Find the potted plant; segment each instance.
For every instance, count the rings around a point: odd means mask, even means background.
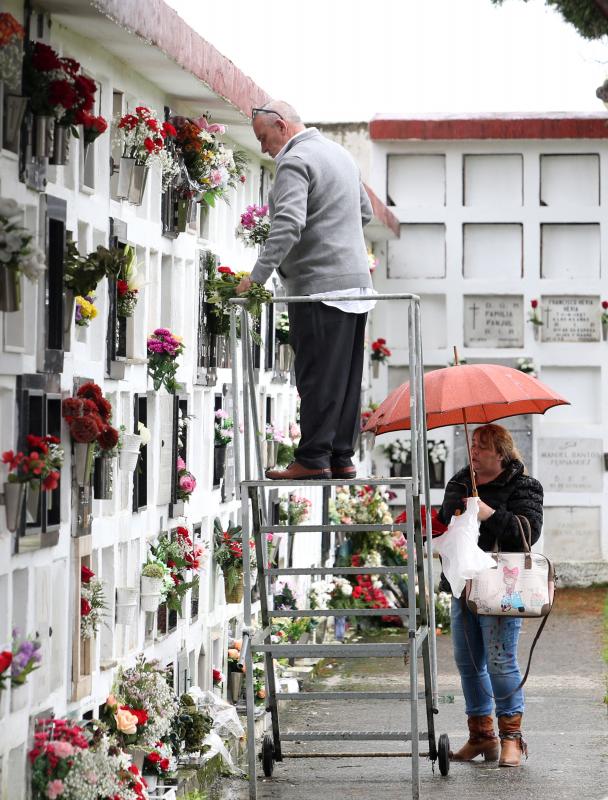
[[[227,446],[232,443],[234,436],[234,424],[232,418],[222,409],[217,409],[215,413],[214,430],[214,457],[213,486],[220,485],[225,473],[226,457]]]
[[[11,199],[0,198],[0,239],[4,243],[0,251],[0,311],[9,312],[19,311],[21,304],[20,278],[22,273],[34,284],[45,269],[45,256],[33,241],[33,235],[16,222],[21,215],[21,211],[17,203]]]
[[[162,191],[164,192],[179,172],[179,167],[171,152],[166,146],[167,140],[171,141],[176,134],[174,126],[168,122],[160,123],[156,111],[144,106],[137,106],[134,113],[128,113],[120,118],[117,128],[117,139],[123,150],[118,167],[118,177],[117,196],[135,205],[142,205],[150,165],[159,163],[162,176]]]
[[[52,491],[57,488],[64,457],[64,451],[60,444],[60,440],[53,436],[41,437],[29,434],[26,439],[29,450],[27,454],[21,452],[7,451],[2,454],[2,462],[8,466],[8,480],[4,484],[4,494],[7,528],[12,532],[17,530],[21,517],[21,511],[24,499],[28,494],[28,508],[33,521],[37,520],[41,491]]]
[[[149,561],[144,565],[141,575],[141,609],[146,612],[156,612],[161,602],[165,580],[170,574],[166,566],[160,562]]]
[[[3,127],[0,133],[0,142],[2,147],[15,151],[18,149],[21,126],[27,103],[27,98],[21,95],[21,82],[23,43],[25,31],[12,14],[3,11],[0,15],[0,99],[3,103]]]
[[[95,579],[95,573],[83,564],[81,568],[80,616],[80,629],[81,639],[86,640],[95,637],[98,632],[103,616],[102,612],[107,611],[107,607],[105,600],[103,585],[101,581]]]
[[[214,556],[222,571],[224,580],[226,603],[240,603],[243,596],[243,572],[244,568],[243,559],[242,534],[242,526],[229,525],[228,530],[224,531],[220,520],[217,517],[214,521]],[[254,542],[250,539],[250,570],[255,566]]]
[[[177,612],[181,616],[183,612],[182,607],[182,601],[187,591],[199,583],[199,576],[191,573],[198,571],[203,553],[202,547],[193,544],[188,528],[184,526],[178,526],[172,539],[166,534],[161,535],[156,545],[151,545],[150,550],[153,561],[158,561],[167,568],[168,577],[165,581],[163,595],[168,608]]]
[[[392,351],[386,346],[386,340],[383,338],[378,338],[372,343],[371,348],[372,352],[371,357],[373,372],[373,377],[376,378],[379,376],[379,368],[380,364],[388,363],[388,358],[392,355]]]

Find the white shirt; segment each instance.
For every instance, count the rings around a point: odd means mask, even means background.
[[[378,293],[374,289],[370,288],[350,288],[352,289],[330,291],[317,294],[310,295],[311,298],[322,296],[352,296],[358,299],[351,302],[347,301],[324,301],[323,304],[337,308],[342,311],[348,313],[366,313],[372,310],[375,306],[377,301],[373,300],[361,299],[373,296]],[[305,129],[293,135],[273,159],[277,162],[283,155],[290,142],[308,131],[310,129]]]

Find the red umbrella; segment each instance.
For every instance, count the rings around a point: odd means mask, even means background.
[[[425,405],[427,429],[461,424],[474,423],[484,424],[507,417],[528,414],[542,414],[553,406],[569,404],[567,400],[530,375],[509,367],[493,364],[462,364],[456,366],[430,371],[424,375]],[[410,429],[410,388],[408,382],[393,391],[372,414],[363,430],[377,435],[392,431]]]

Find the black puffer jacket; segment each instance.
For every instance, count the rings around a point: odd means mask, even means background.
[[[492,550],[496,541],[499,549],[508,552],[518,552],[523,549],[518,525],[515,516],[526,516],[531,528],[531,543],[534,544],[540,536],[543,522],[543,488],[537,480],[524,474],[524,466],[520,460],[512,460],[500,475],[491,482],[478,486],[478,493],[481,500],[496,511],[486,520],[480,523],[480,533],[478,544],[481,549],[488,552]],[[438,513],[439,520],[447,525],[456,510],[464,511],[466,498],[472,495],[470,472],[467,466],[454,475],[447,485],[442,506]],[[443,575],[440,589],[450,591]]]

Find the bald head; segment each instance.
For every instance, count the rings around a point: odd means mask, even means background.
[[[262,153],[267,153],[274,158],[288,141],[297,133],[305,129],[300,117],[296,110],[289,104],[284,101],[270,101],[256,111],[253,120],[253,130],[260,144]]]

